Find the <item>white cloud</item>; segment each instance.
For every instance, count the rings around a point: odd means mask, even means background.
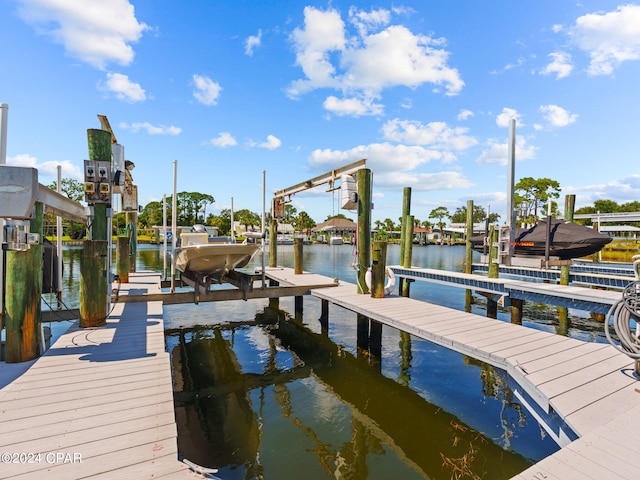
[[[264,148],[270,150],[274,150],[280,147],[282,143],[280,139],[273,135],[268,135],[266,141],[257,145],[261,148]]]
[[[181,128],[173,126],[157,125],[153,125],[147,122],[136,122],[129,124],[125,122],[122,122],[118,125],[122,128],[127,129],[135,133],[136,133],[142,130],[146,131],[150,135],[169,135],[174,136],[178,135],[182,132]]]
[[[557,80],[569,76],[573,69],[573,66],[571,62],[571,55],[563,52],[554,52],[547,55],[552,58],[552,62],[540,71],[540,74],[547,75],[555,74]]]
[[[360,36],[365,36],[368,32],[389,24],[391,17],[391,11],[384,9],[372,10],[368,12],[356,9],[354,6],[349,9],[349,20],[357,29]]]
[[[248,37],[245,42],[245,55],[252,56],[255,49],[261,45],[262,31],[263,30],[259,30],[257,35]]]
[[[460,111],[457,117],[458,120],[466,120],[469,118],[474,116],[474,114],[471,110],[465,109],[464,109]]]
[[[466,135],[469,128],[461,127],[452,128],[444,122],[431,122],[425,125],[415,121],[401,120],[396,118],[388,121],[383,125],[382,130],[385,139],[403,143],[407,143],[417,145],[429,145],[446,150],[454,150],[459,151],[467,149],[477,144],[477,140],[473,137]]]
[[[590,185],[579,187],[570,186],[562,189],[564,191],[569,192],[579,195],[581,204],[589,204],[599,199],[606,199],[613,200],[619,203],[624,203],[633,201],[637,201],[640,196],[640,175],[636,174],[622,178],[621,180],[616,180],[606,183]]]
[[[79,181],[84,179],[84,172],[78,167],[68,160],[58,161],[51,161],[39,162],[37,158],[27,154],[20,154],[13,157],[7,157],[7,165],[11,165],[38,169],[38,177],[39,183],[48,184],[43,177],[50,177],[52,181],[57,179],[57,168],[59,164],[62,167],[61,172],[63,178],[71,178]]]
[[[348,150],[341,150],[319,149],[313,151],[309,157],[309,165],[315,169],[326,171],[351,162],[365,158],[367,159],[367,166],[378,174],[399,171],[410,171],[424,164],[434,161],[442,161],[446,162],[450,160],[450,156],[440,151],[428,149],[421,146],[393,145],[389,143],[376,143],[367,145],[360,145]]]
[[[223,148],[231,146],[237,146],[237,140],[228,132],[220,132],[218,137],[212,138],[209,143],[212,145]]]
[[[350,115],[348,116],[358,117],[368,115],[382,115],[383,113],[384,106],[378,103],[374,103],[375,99],[371,97],[367,98],[348,98],[340,99],[334,96],[328,96],[323,103],[324,108],[335,115],[341,116]]]
[[[540,113],[543,113],[545,119],[551,126],[556,127],[563,127],[576,122],[578,115],[576,114],[572,114],[563,108],[556,105],[544,105],[539,107]]]
[[[460,172],[450,171],[446,172],[424,173],[390,172],[382,176],[376,175],[376,187],[380,186],[384,188],[392,188],[395,190],[401,187],[410,187],[414,190],[419,191],[426,191],[447,190],[472,187],[474,184],[465,178]]]
[[[505,107],[502,111],[496,118],[496,125],[500,127],[509,127],[510,121],[511,119],[515,119],[517,125],[524,126],[524,123],[521,123],[521,115],[517,111],[517,110]]]
[[[349,18],[356,28],[356,33],[350,33],[337,10],[331,9],[324,11],[308,6],[304,10],[304,27],[295,29],[291,37],[296,55],[296,63],[301,67],[305,77],[292,82],[287,90],[288,95],[294,98],[316,89],[329,88],[341,91],[347,100],[359,99],[365,104],[379,98],[382,89],[400,86],[416,88],[426,83],[434,85],[436,89],[443,88],[447,95],[456,95],[464,85],[457,70],[448,66],[449,53],[443,48],[444,41],[427,35],[415,34],[403,25],[389,25],[391,12],[381,9],[368,12],[350,9]],[[357,115],[362,115],[361,109],[337,108],[343,106],[335,96],[324,104],[346,114],[350,111]]]
[[[475,160],[477,164],[490,164],[507,165],[508,161],[508,143],[501,143],[497,140],[491,139],[487,142],[488,148],[482,152],[481,156]],[[528,145],[525,138],[519,135],[516,139],[516,147],[515,155],[516,161],[521,161],[535,158],[535,155],[538,148],[532,145]]]
[[[130,44],[138,41],[149,26],[136,20],[134,6],[127,0],[111,0],[106,2],[79,0],[19,0],[19,14],[24,21],[34,27],[37,33],[50,37],[54,42],[62,44],[68,54],[90,64],[96,68],[103,69],[112,61],[121,65],[128,65],[132,62],[135,54]]]
[[[640,5],[629,4],[620,6],[613,12],[588,14],[578,18],[568,32],[575,45],[589,54],[591,61],[587,72],[592,75],[608,75],[624,61],[640,59]]]
[[[222,88],[219,84],[208,77],[195,74],[192,77],[195,89],[193,93],[194,97],[203,105],[212,106],[216,105],[221,92]]]
[[[105,81],[97,87],[102,90],[115,93],[116,97],[120,100],[126,101],[132,103],[143,101],[147,99],[145,90],[137,83],[130,81],[128,76],[120,73],[107,73]]]

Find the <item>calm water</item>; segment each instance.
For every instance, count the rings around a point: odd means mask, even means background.
[[[166,346],[171,355],[180,454],[201,465],[218,468],[222,479],[348,478],[352,479],[421,478],[509,478],[558,449],[507,386],[503,372],[469,358],[384,326],[381,358],[375,358],[356,349],[356,315],[332,304],[327,332],[320,327],[320,300],[305,296],[303,314],[295,319],[292,299],[281,299],[278,305],[261,300],[165,307]],[[570,312],[570,324],[560,322],[555,307],[536,305],[526,311],[525,325],[601,342],[603,327],[583,312]],[[304,269],[355,283],[353,246],[305,246]],[[463,272],[464,248],[427,246],[413,249],[413,265]],[[464,289],[416,281],[411,288],[412,297],[464,310]],[[137,269],[162,270],[162,258],[158,247],[142,246],[138,250]],[[72,281],[66,280],[68,272],[79,267],[77,249],[65,249],[65,299],[72,305],[77,299]],[[279,246],[278,265],[293,266],[292,246]],[[387,264],[398,264],[399,248],[391,244]],[[480,315],[486,314],[480,297],[471,311]],[[506,312],[499,312],[500,319],[510,321]]]

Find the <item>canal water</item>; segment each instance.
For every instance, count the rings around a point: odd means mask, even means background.
[[[327,331],[320,325],[320,300],[305,296],[303,314],[296,317],[292,298],[281,298],[277,305],[266,300],[165,306],[166,347],[171,357],[179,451],[185,458],[204,466],[218,468],[221,479],[320,479],[457,478],[508,479],[559,448],[510,390],[505,372],[384,325],[380,359],[356,349],[356,315],[337,306],[330,306]],[[585,312],[569,312],[569,319],[562,322],[555,307],[536,305],[525,310],[524,325],[592,341],[605,341],[601,326]],[[353,246],[305,245],[303,269],[355,283]],[[414,247],[413,265],[463,272],[464,247]],[[464,289],[417,281],[411,285],[411,296],[461,310],[465,308]],[[137,257],[138,270],[162,270],[162,255],[158,246],[139,246]],[[65,278],[79,265],[77,249],[65,249]],[[279,245],[278,265],[293,266],[293,248]],[[74,306],[74,282],[66,280],[63,296]],[[390,244],[387,264],[398,264],[399,248]],[[480,296],[472,306],[472,313],[486,315]],[[508,312],[499,312],[499,319],[510,321]]]

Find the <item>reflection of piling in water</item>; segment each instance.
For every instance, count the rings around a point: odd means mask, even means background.
[[[177,396],[185,392],[197,392],[186,401],[176,402],[176,423],[178,427],[178,448],[182,456],[200,465],[211,467],[226,465],[251,465],[255,460],[259,445],[259,434],[256,416],[252,408],[247,389],[241,388],[229,389],[224,395],[197,395],[199,388],[214,385],[235,385],[242,384],[242,375],[240,366],[230,344],[222,336],[220,330],[209,330],[211,337],[188,342],[182,335],[180,345],[175,347],[172,356],[174,371],[174,390]]]
[[[331,388],[342,401],[351,406],[353,412],[370,431],[378,431],[400,457],[405,459],[423,474],[435,478],[448,478],[448,473],[443,470],[441,453],[445,458],[455,459],[463,457],[470,449],[474,449],[473,471],[483,478],[509,478],[528,467],[532,463],[520,455],[503,449],[481,433],[467,426],[458,418],[426,400],[415,392],[381,375],[361,361],[340,349],[328,339],[292,322],[280,321],[277,329],[271,330],[282,344],[296,353],[305,364],[312,369],[319,380]]]

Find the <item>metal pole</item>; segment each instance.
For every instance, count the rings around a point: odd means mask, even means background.
[[[175,290],[175,283],[174,279],[175,271],[175,250],[177,239],[176,233],[177,227],[177,221],[176,217],[177,213],[177,165],[178,161],[174,159],[173,178],[173,185],[172,208],[172,244],[171,267],[171,292],[173,293]]]
[[[504,264],[511,265],[511,259],[513,255],[515,236],[514,213],[514,196],[515,174],[515,154],[516,144],[515,140],[516,136],[516,121],[513,117],[510,121],[508,148],[508,187],[506,221],[509,228],[509,242],[508,249],[509,255]]]
[[[262,206],[261,229],[262,237],[261,241],[262,247],[262,258],[261,256],[262,264],[262,289],[266,288],[265,260],[265,217],[266,195],[266,171],[263,170],[262,195]],[[275,239],[271,239],[271,241],[275,241]]]
[[[8,116],[8,111],[9,105],[0,102],[0,165],[5,165],[6,163],[7,134]]]
[[[232,243],[235,243],[235,238],[234,217],[234,199],[235,198],[231,197],[231,204],[230,221],[231,223],[230,234],[232,238]]]
[[[0,165],[6,165],[7,128],[8,122],[8,105],[0,102]],[[5,277],[4,271],[5,257],[4,248],[0,253],[0,330],[2,329],[4,312],[4,281],[1,280]],[[4,218],[0,218],[0,247],[4,242],[4,232],[5,220]]]
[[[62,217],[58,215],[56,218],[56,233],[57,243],[56,247],[57,253],[57,282],[58,288],[57,293],[58,309],[62,309],[62,291],[63,273],[62,250],[62,237],[63,233],[62,224]],[[61,175],[62,165],[57,165],[57,192],[61,193]]]
[[[166,198],[166,194],[163,194],[163,221],[162,225],[164,238],[163,239],[163,279],[166,280],[167,272],[167,219]]]

